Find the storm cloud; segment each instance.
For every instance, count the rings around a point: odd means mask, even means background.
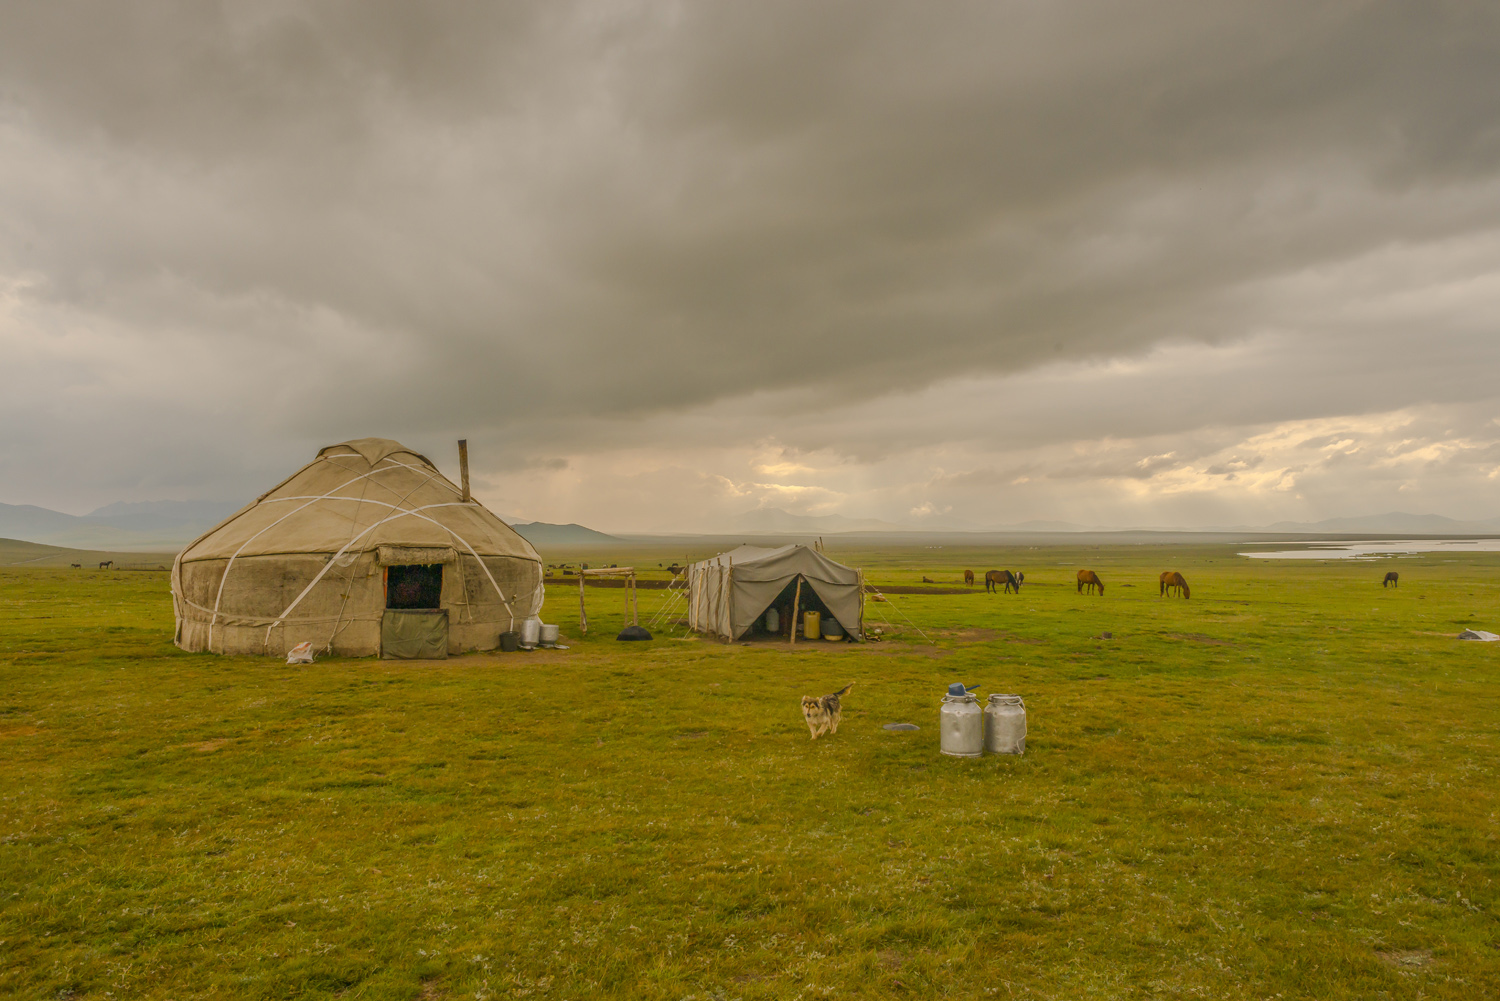
[[[159,3],[11,5],[0,12],[0,349],[4,358],[0,500],[80,510],[114,500],[252,496],[329,442],[375,433],[446,455],[455,436],[471,438],[488,500],[504,513],[618,529],[712,528],[749,507],[976,526],[1062,516],[1102,523],[1225,523],[1419,508],[1460,517],[1493,516],[1500,275],[1500,10],[1485,3],[845,3],[801,4]],[[1305,443],[1354,435],[1354,451]],[[1429,447],[1425,466],[1392,457]]]

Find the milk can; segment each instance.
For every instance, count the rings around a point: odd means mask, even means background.
[[[984,709],[984,751],[997,754],[1024,754],[1026,730],[1026,714],[1023,700],[1019,695],[990,694],[988,704]]]
[[[964,757],[980,757],[983,751],[984,739],[984,715],[977,698],[968,688],[960,683],[954,683],[942,700],[940,711],[940,749],[943,754]]]

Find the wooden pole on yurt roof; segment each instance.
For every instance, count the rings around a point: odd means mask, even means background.
[[[463,503],[469,503],[471,499],[467,443],[466,439],[460,439],[458,443],[461,481],[462,499]]]

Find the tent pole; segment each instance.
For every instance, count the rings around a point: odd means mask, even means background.
[[[800,594],[802,583],[802,577],[799,573],[794,594],[794,602],[791,612],[791,645],[795,645],[797,637],[798,627],[798,610],[800,603]]]
[[[860,634],[860,639],[864,640],[863,631],[863,622],[865,611],[865,581],[862,567],[858,571],[859,616],[859,621],[858,626]]]

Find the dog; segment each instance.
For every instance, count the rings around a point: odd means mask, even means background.
[[[847,694],[853,687],[853,682],[839,691],[821,697],[803,696],[801,701],[802,711],[811,734],[810,739],[815,739],[824,733],[836,733],[842,716],[841,697]]]

